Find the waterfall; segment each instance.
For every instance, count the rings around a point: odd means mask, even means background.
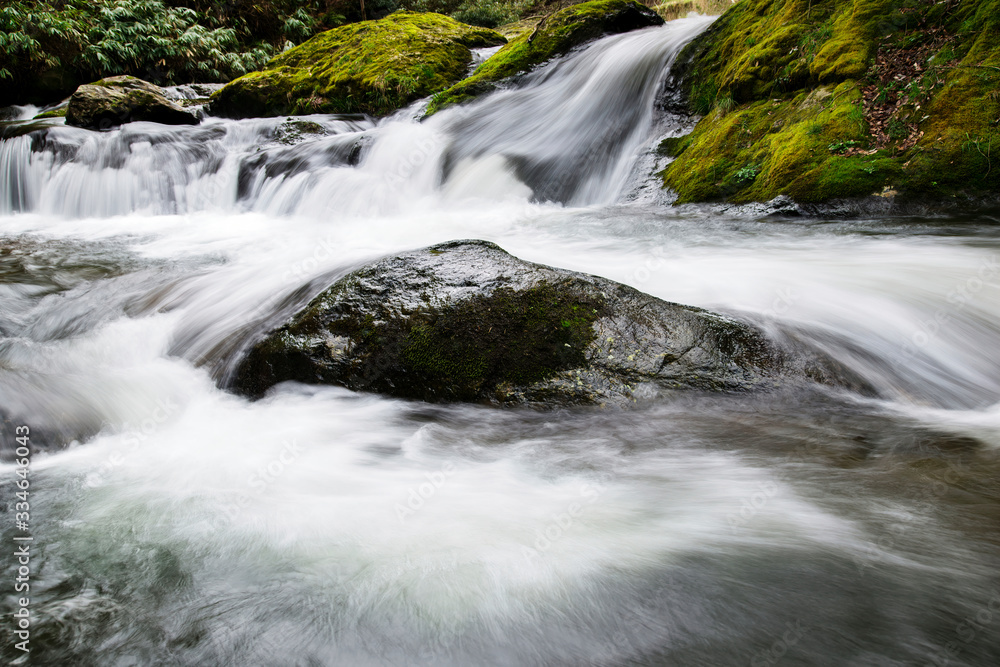
[[[681,20],[666,26],[608,38],[532,72],[520,85],[464,107],[449,109],[419,123],[414,109],[377,122],[366,118],[317,116],[236,121],[210,118],[195,129],[136,122],[102,133],[60,125],[0,144],[0,161],[8,184],[0,201],[0,212],[33,212],[69,217],[104,217],[135,212],[182,215],[205,211],[257,211],[275,215],[306,215],[329,218],[341,215],[382,215],[408,207],[415,199],[431,199],[435,205],[458,198],[506,196],[579,205],[613,202],[628,181],[637,153],[653,138],[654,102],[667,67],[683,45],[708,24],[709,18]]]

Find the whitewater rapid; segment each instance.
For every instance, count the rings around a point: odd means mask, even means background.
[[[34,533],[39,555],[34,611],[41,640],[32,665],[884,665],[941,664],[986,667],[1000,659],[1000,592],[996,481],[1000,440],[1000,241],[995,218],[860,220],[765,219],[712,207],[670,208],[655,181],[657,139],[688,126],[659,107],[666,70],[683,45],[711,21],[696,17],[599,41],[529,75],[521,85],[420,122],[420,105],[385,119],[323,116],[235,121],[211,118],[191,129],[136,123],[102,134],[62,126],[0,143],[0,409],[7,424],[30,424],[40,448],[33,457]],[[877,389],[877,397],[832,390],[733,396],[690,393],[628,410],[512,410],[394,400],[332,387],[281,386],[251,403],[219,388],[246,345],[352,267],[385,254],[459,238],[486,238],[524,259],[605,276],[659,297],[750,318],[772,334],[808,340],[859,373]],[[7,500],[14,466],[4,462],[0,477]]]

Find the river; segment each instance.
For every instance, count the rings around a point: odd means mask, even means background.
[[[14,427],[31,427],[32,636],[30,662],[7,639],[17,562],[4,557],[4,660],[31,665],[448,666],[675,665],[986,666],[1000,664],[1000,230],[992,214],[851,219],[763,216],[763,209],[672,205],[656,181],[658,139],[689,127],[661,106],[663,77],[676,53],[711,20],[691,18],[597,42],[531,74],[520,85],[419,122],[417,106],[387,118],[312,116],[300,120],[209,118],[195,128],[136,123],[102,133],[61,126],[0,142],[0,405],[5,441],[0,477],[5,502],[15,503]],[[825,387],[733,395],[685,392],[627,408],[531,409],[413,402],[325,387],[284,384],[254,403],[224,389],[246,347],[344,272],[385,254],[461,238],[489,239],[520,258],[615,279],[664,299],[730,313],[760,323],[772,336],[803,340],[849,367],[875,388],[866,395]],[[18,533],[10,508],[0,528],[5,551]]]

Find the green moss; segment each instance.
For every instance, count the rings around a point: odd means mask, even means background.
[[[504,388],[521,387],[549,378],[563,369],[586,366],[585,351],[594,339],[593,323],[608,312],[603,299],[591,296],[571,278],[559,283],[543,283],[518,292],[505,288],[453,304],[426,305],[407,313],[378,316],[352,297],[359,288],[358,278],[344,282],[316,298],[294,325],[290,323],[253,349],[236,382],[247,394],[257,396],[278,381],[333,382],[357,390],[382,392],[424,400],[508,400]],[[340,363],[335,340],[350,346],[348,367]]]
[[[539,17],[525,19],[497,27],[496,31],[503,35],[508,41],[513,40],[524,34],[530,34],[535,28],[540,21]]]
[[[870,156],[844,157],[831,150],[831,146],[854,146],[867,142],[866,129],[853,120],[860,105],[860,91],[856,84],[847,81],[836,88],[822,87],[788,100],[767,100],[744,105],[727,115],[717,110],[702,121],[686,139],[686,148],[663,172],[665,183],[679,193],[679,202],[726,200],[735,202],[766,201],[784,193],[802,201],[819,201],[831,198],[867,195],[882,187],[893,172],[885,163]]]
[[[69,106],[65,105],[38,114],[33,118],[36,120],[51,118],[65,117]]]
[[[250,73],[232,82],[212,96],[212,112],[236,117],[320,113],[361,113],[383,115],[449,86],[462,78],[471,60],[471,48],[503,44],[504,38],[494,31],[465,25],[445,16],[428,13],[398,12],[383,19],[347,25],[322,33],[269,61],[263,71]]]
[[[690,144],[692,139],[692,135],[684,135],[686,136],[664,138],[658,146],[657,151],[660,155],[677,158]]]
[[[943,70],[943,84],[922,111],[928,117],[920,126],[925,136],[907,156],[904,173],[900,186],[903,191],[914,193],[929,192],[941,197],[958,198],[1000,193],[1000,119],[1000,0],[962,3],[954,20],[958,41],[951,55],[965,54],[959,61]]]
[[[494,90],[498,82],[528,71],[536,66],[568,51],[574,47],[608,33],[617,33],[664,22],[654,12],[632,0],[595,0],[563,9],[545,18],[531,31],[523,32],[480,66],[473,75],[434,97],[427,111],[428,116],[447,106],[463,102]]]
[[[582,366],[585,362],[584,351],[594,338],[592,325],[604,305],[584,297],[578,297],[570,290],[544,284],[519,292],[501,289],[484,298],[471,299],[424,320],[417,314],[404,338],[402,354],[407,374],[415,379],[414,389],[441,398],[470,399],[506,383],[522,387],[550,377],[561,369]]]
[[[876,40],[898,26],[906,27],[907,15],[895,11],[907,4],[917,4],[915,0],[743,0],[725,13],[710,30],[686,48],[680,59],[689,66],[691,86],[712,82],[720,96],[728,96],[741,103],[798,90],[811,85],[836,83],[860,77],[867,67]]]
[[[678,192],[678,203],[712,200],[765,201],[784,194],[805,202],[871,195],[886,190],[905,198],[995,196],[1000,190],[1000,162],[994,167],[993,152],[1000,142],[1000,0],[971,0],[961,3],[928,3],[910,0],[742,0],[685,50],[680,59],[691,111],[703,117],[686,140],[672,139],[669,152],[678,157],[663,171],[664,185]],[[889,147],[877,152],[865,149],[873,144],[861,96],[877,48],[886,43],[908,48],[929,38],[919,27],[940,24],[954,36],[922,69],[922,75],[899,85],[905,104],[888,123]],[[908,123],[914,123],[924,134],[916,144],[893,149],[909,136]],[[753,179],[746,178],[750,166],[757,170]]]
[[[418,309],[403,318],[376,320],[371,313],[358,313],[340,298],[353,287],[347,284],[316,299],[299,323],[284,329],[254,350],[240,383],[250,395],[258,395],[274,382],[291,379],[307,382],[332,381],[357,390],[377,391],[426,400],[504,400],[503,387],[524,386],[551,377],[560,370],[585,365],[584,351],[594,338],[593,322],[607,311],[604,303],[574,288],[571,280],[560,284],[541,284],[521,292],[502,288],[489,295],[465,300],[453,306],[445,305]],[[334,368],[328,378],[316,370],[330,355],[330,335],[353,341],[352,358],[365,360],[353,369]]]
[[[906,15],[893,13],[905,4],[899,0],[855,0],[850,3],[842,3],[833,9],[835,13],[830,37],[819,50],[810,65],[810,71],[814,78],[821,83],[859,78],[864,75],[874,51],[876,40],[896,27],[906,27]]]

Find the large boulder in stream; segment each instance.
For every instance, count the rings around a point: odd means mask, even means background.
[[[388,114],[416,100],[446,88],[465,76],[473,57],[470,49],[501,45],[507,40],[493,30],[466,25],[440,14],[400,11],[381,19],[345,25],[322,33],[272,59],[262,71],[252,72],[233,81],[214,94],[211,108],[213,113],[235,118],[322,113],[364,113],[377,116]]]
[[[167,98],[164,90],[153,84],[131,76],[114,76],[79,87],[70,98],[65,114],[67,124],[85,128],[104,129],[134,121],[146,121],[174,125],[193,125],[199,122],[199,117]]]
[[[796,362],[749,323],[698,308],[669,303],[610,280],[526,262],[485,241],[454,241],[385,258],[352,272],[315,297],[300,313],[252,347],[237,369],[233,386],[241,393],[256,398],[281,381],[340,385],[353,389],[433,401],[470,401],[503,404],[529,403],[549,405],[623,403],[667,389],[736,391],[779,384],[790,372],[834,383],[835,370]]]
[[[470,100],[492,91],[504,80],[529,71],[538,65],[566,53],[575,47],[605,35],[622,33],[641,28],[661,25],[665,22],[655,11],[633,0],[594,0],[569,7],[542,18],[534,27],[512,40],[480,66],[473,75],[435,96],[428,108],[428,115],[448,106]]]

